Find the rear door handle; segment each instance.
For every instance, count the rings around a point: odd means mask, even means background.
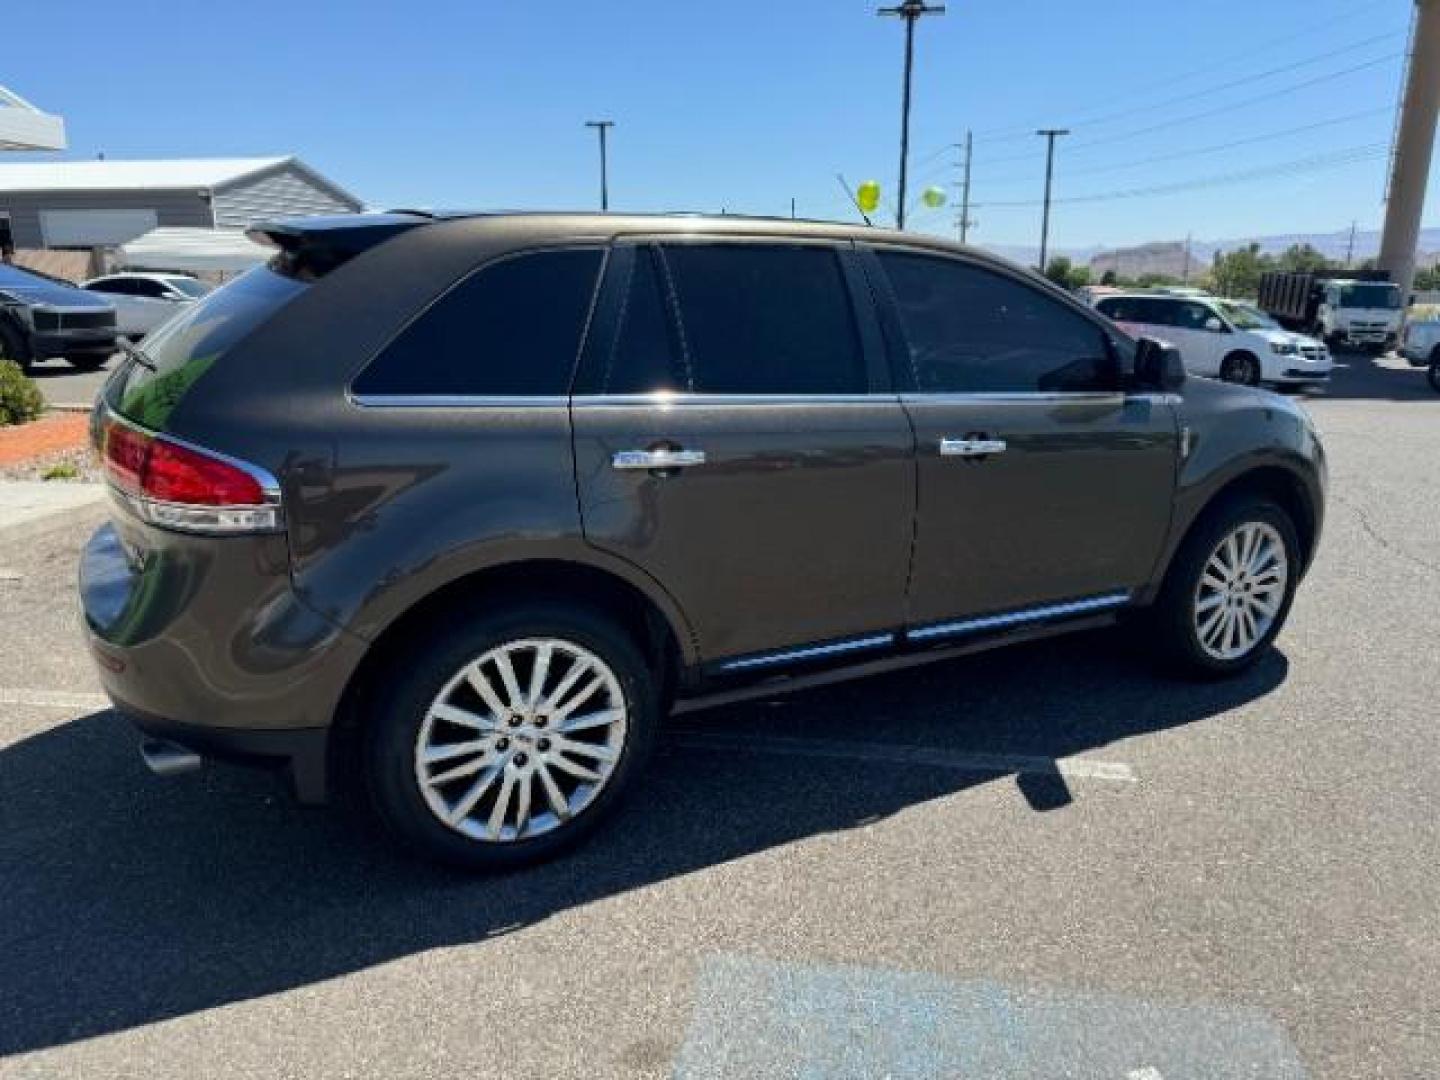
[[[662,448],[643,451],[623,451],[613,454],[612,467],[618,470],[664,470],[702,465],[706,460],[705,451]]]
[[[1004,439],[982,438],[968,438],[956,439],[942,438],[940,442],[940,456],[967,457],[982,457],[1004,452],[1008,448]]]

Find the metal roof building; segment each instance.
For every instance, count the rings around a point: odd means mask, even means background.
[[[0,150],[62,150],[67,146],[62,118],[44,113],[12,91],[0,85]]]
[[[354,212],[363,208],[361,201],[296,158],[288,157],[135,161],[77,161],[0,164],[0,219],[8,219],[10,233],[17,248],[88,248],[123,244],[159,227],[220,228],[240,229],[261,218]]]

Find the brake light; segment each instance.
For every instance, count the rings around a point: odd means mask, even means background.
[[[143,430],[110,416],[103,426],[102,457],[107,478],[117,493],[138,516],[154,524],[182,531],[226,534],[276,531],[282,523],[278,486],[260,469]]]

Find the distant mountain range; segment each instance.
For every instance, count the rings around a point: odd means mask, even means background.
[[[1114,267],[1121,276],[1132,277],[1153,273],[1182,276],[1185,262],[1185,244],[1184,239],[1152,242],[1120,248],[1091,247],[1053,250],[1051,255],[1065,255],[1077,264],[1090,266],[1095,279]],[[1257,242],[1264,254],[1280,254],[1293,245],[1307,243],[1331,259],[1345,260],[1350,239],[1349,229],[1334,232],[1285,234],[1211,241],[1194,240],[1191,244],[1191,274],[1203,273],[1212,263],[1215,253],[1235,250]],[[981,247],[1014,261],[1033,266],[1038,257],[1038,247],[980,243]],[[1356,262],[1378,254],[1380,238],[1379,231],[1357,231],[1353,257]],[[1440,252],[1440,228],[1422,229],[1419,245],[1422,265],[1434,262]]]

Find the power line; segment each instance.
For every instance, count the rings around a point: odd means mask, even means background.
[[[1214,73],[1216,69],[1259,55],[1271,53],[1275,48],[1313,35],[1317,32],[1367,13],[1373,8],[1389,4],[1391,0],[1370,0],[1369,4],[1357,4],[1347,11],[1333,17],[1308,23],[1303,30],[1266,41],[1237,53],[1231,54],[1177,75],[1167,73],[1164,81],[1171,86]],[[1027,123],[979,132],[977,137],[988,138],[1013,132],[1026,136],[1036,122],[1040,122],[1044,117],[1036,117]],[[1127,92],[1102,99],[1095,104],[1102,106],[1112,102],[1133,100],[1133,93]]]
[[[1378,43],[1404,37],[1404,31],[1394,31],[1374,36],[1333,50],[1278,67],[1221,83],[1199,90],[1097,116],[1081,116],[1071,122],[1078,127],[1090,127],[1194,100],[1286,73],[1326,60],[1356,52]],[[1025,133],[988,138],[989,142],[1013,141],[1025,138]]]
[[[1059,198],[1052,202],[1067,204],[1100,202],[1165,195],[1234,184],[1275,175],[1326,169],[1385,157],[1387,143],[1373,143],[1261,167],[1168,184]],[[978,209],[1008,209],[1031,208],[1043,205],[1043,200],[1017,200],[973,204]]]
[[[1100,146],[1104,146],[1160,131],[1173,129],[1179,125],[1234,111],[1290,94],[1303,89],[1340,78],[1387,63],[1400,57],[1402,53],[1392,53],[1369,61],[1235,102],[1183,115],[1168,118],[1163,122],[1109,136],[1079,142],[1069,149],[1073,153]],[[989,159],[992,164],[1026,161],[1033,162],[1037,158],[1032,153]]]
[[[1290,127],[1231,141],[1135,160],[1069,170],[1070,176],[1089,175],[1119,171],[1223,151],[1338,125],[1356,120],[1390,112],[1390,106],[1382,106],[1308,124]],[[1029,174],[1014,173],[1007,176],[988,179],[993,184],[1028,182],[1031,178]]]

